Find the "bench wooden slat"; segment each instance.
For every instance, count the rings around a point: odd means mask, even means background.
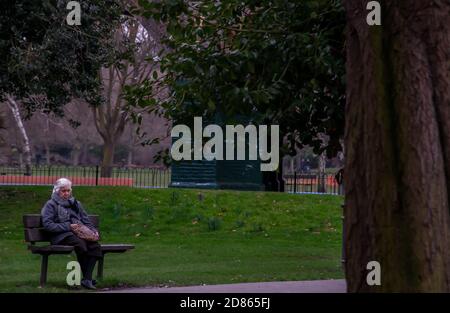
[[[41,215],[39,214],[29,214],[23,216],[23,223],[25,228],[38,228],[42,227],[41,222]]]
[[[30,246],[30,249],[32,253],[37,254],[67,254],[71,253],[74,249],[74,247],[72,246],[58,245],[50,245],[48,246]]]
[[[46,232],[41,228],[27,228],[24,230],[25,236],[25,241],[28,242],[35,242],[50,241],[50,238],[47,232]]]
[[[126,252],[124,251],[127,251],[133,249],[134,249],[134,245],[126,244],[101,244],[101,249],[103,253]]]
[[[23,216],[23,223],[25,228],[42,228],[41,214],[27,214]],[[97,229],[99,226],[99,216],[97,215],[89,215],[89,218],[91,222]]]
[[[37,214],[28,214],[23,216],[23,223],[25,228],[24,233],[25,231],[25,238],[26,242],[35,242],[50,241],[50,235],[44,229],[42,225],[41,219],[41,215]],[[94,225],[97,229],[99,225],[99,219],[98,215],[89,215],[90,220]]]

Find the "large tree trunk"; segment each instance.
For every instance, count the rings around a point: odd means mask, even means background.
[[[366,22],[366,0],[346,0],[345,5],[347,13],[347,97],[345,143],[346,147],[345,168],[345,231],[346,275],[349,292],[370,292],[374,291],[393,292],[450,291],[450,229],[449,206],[450,184],[450,6],[449,1],[416,0],[412,1],[381,0],[382,12],[382,26],[368,26]],[[367,286],[367,263],[373,260],[381,264],[381,286]]]
[[[31,176],[31,152],[30,145],[27,133],[22,121],[22,118],[20,114],[20,110],[18,105],[14,98],[8,94],[6,96],[7,101],[12,113],[14,119],[22,137],[22,149],[25,159],[25,175]]]

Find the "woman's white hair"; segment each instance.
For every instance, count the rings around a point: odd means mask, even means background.
[[[51,193],[58,193],[61,188],[63,187],[67,187],[71,188],[72,184],[72,183],[69,179],[65,178],[61,178],[57,180],[54,185],[53,192]]]

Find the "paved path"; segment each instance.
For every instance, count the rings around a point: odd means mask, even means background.
[[[297,281],[275,282],[249,283],[214,285],[191,286],[183,287],[168,287],[164,288],[156,287],[132,288],[111,290],[103,292],[116,293],[346,293],[346,285],[345,280],[316,280],[314,281]]]

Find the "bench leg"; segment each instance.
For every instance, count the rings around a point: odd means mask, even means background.
[[[42,288],[46,284],[47,278],[48,260],[48,256],[47,254],[43,254],[42,257],[41,270],[40,281],[40,285]]]
[[[100,257],[97,264],[97,277],[99,280],[103,278],[103,271],[104,255],[101,259]]]

